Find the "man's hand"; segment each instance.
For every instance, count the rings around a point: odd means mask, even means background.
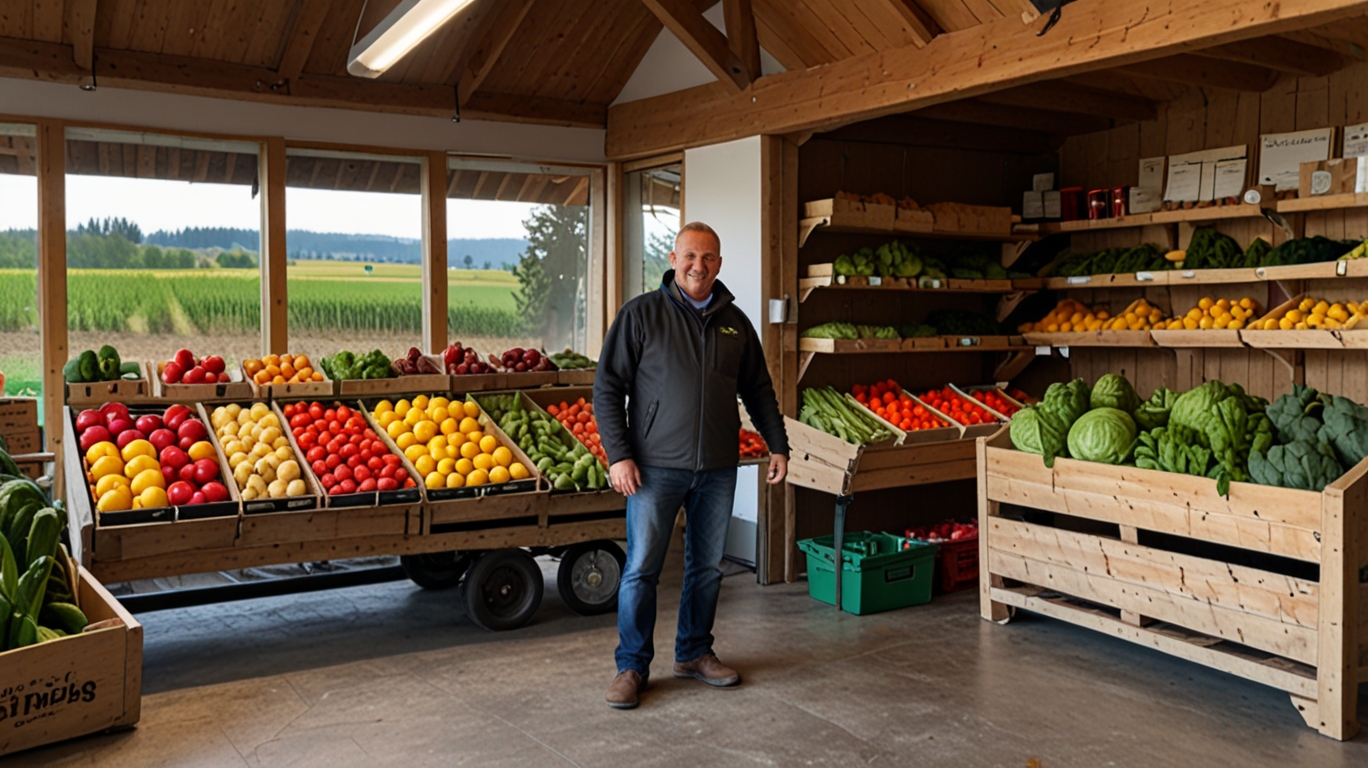
[[[627,459],[611,464],[609,471],[609,481],[614,490],[623,495],[628,496],[634,495],[639,489],[641,485],[641,479],[639,470],[633,459]]]
[[[769,466],[767,476],[767,482],[772,485],[782,483],[787,474],[788,457],[781,454],[771,454],[769,462]]]

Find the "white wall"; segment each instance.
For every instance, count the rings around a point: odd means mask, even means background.
[[[703,221],[715,229],[721,238],[723,263],[719,278],[735,296],[737,306],[745,312],[759,334],[766,315],[762,308],[761,259],[761,197],[762,185],[760,136],[685,151],[684,209],[686,221]],[[755,523],[757,519],[759,467],[739,468],[731,531],[727,547],[728,554],[750,562],[755,562]]]
[[[358,144],[410,149],[443,150],[541,160],[594,163],[604,162],[604,130],[467,120],[456,124],[445,118],[283,105],[104,87],[92,92],[81,91],[79,86],[0,77],[0,114],[124,124],[132,126],[210,133],[279,136],[294,140]]]

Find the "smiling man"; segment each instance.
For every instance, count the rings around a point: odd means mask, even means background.
[[[738,394],[771,452],[767,478],[772,485],[783,481],[787,468],[788,444],[760,341],[746,314],[734,305],[732,295],[717,278],[722,264],[720,238],[710,226],[694,221],[680,230],[659,289],[633,299],[621,309],[607,334],[596,373],[593,399],[600,435],[609,460],[612,487],[627,496],[627,564],[619,589],[617,673],[605,696],[610,706],[627,710],[637,706],[639,692],[645,688],[653,655],[657,586],[678,509],[686,509],[685,559],[673,672],[676,677],[695,678],[718,688],[738,685],[741,676],[714,656],[712,632],[722,577],[720,567],[733,506],[739,451]]]

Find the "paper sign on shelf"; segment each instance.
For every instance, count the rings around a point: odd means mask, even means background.
[[[1235,198],[1240,198],[1244,192],[1247,173],[1247,161],[1244,157],[1239,159],[1220,161],[1214,165],[1214,199]]]
[[[1168,157],[1169,175],[1164,200],[1173,202],[1210,201],[1215,198],[1217,167],[1220,162],[1243,159],[1247,156],[1247,145],[1236,145],[1228,147],[1210,149]]]
[[[1038,191],[1029,191],[1023,193],[1023,197],[1022,218],[1027,220],[1044,218],[1045,214],[1043,193]]]
[[[1328,160],[1335,128],[1325,128],[1297,132],[1262,135],[1258,179],[1261,185],[1274,185],[1276,190],[1280,191],[1299,188],[1300,163]]]
[[[1054,187],[1054,173],[1033,174],[1033,184],[1032,191],[1037,192],[1051,191]]]
[[[1368,157],[1368,122],[1355,125],[1345,126],[1344,130],[1343,149],[1342,156],[1346,158],[1357,157]],[[1354,192],[1359,193],[1368,192],[1368,173],[1358,173]]]
[[[1130,189],[1128,211],[1132,214],[1150,213],[1160,209],[1164,184],[1164,173],[1166,158],[1162,157],[1144,158],[1139,161],[1139,170],[1138,183]]]
[[[1200,199],[1200,192],[1202,173],[1202,163],[1174,163],[1169,166],[1168,184],[1164,197],[1165,201],[1177,202],[1196,201]]]

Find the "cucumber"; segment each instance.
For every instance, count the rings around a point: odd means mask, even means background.
[[[63,602],[53,602],[41,608],[40,617],[42,625],[61,630],[68,634],[77,634],[83,631],[85,627],[89,622],[84,613],[75,605]]]
[[[55,556],[58,540],[62,525],[55,509],[49,507],[41,510],[35,514],[27,536],[25,554],[27,560],[25,567],[29,566],[41,556]]]

